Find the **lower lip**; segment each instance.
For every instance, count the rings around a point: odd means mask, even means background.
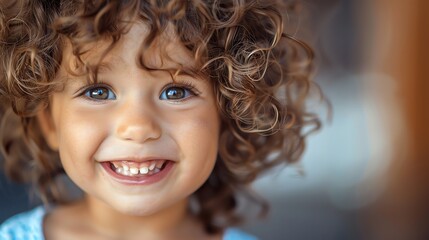
[[[155,183],[160,181],[166,177],[174,166],[174,163],[171,161],[166,161],[164,168],[159,172],[151,175],[143,176],[138,176],[136,177],[120,175],[113,170],[110,165],[110,162],[102,162],[101,164],[104,169],[109,175],[113,177],[113,179],[120,183],[128,185],[147,185]]]

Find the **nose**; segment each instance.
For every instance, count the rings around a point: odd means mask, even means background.
[[[151,107],[143,104],[124,104],[121,109],[118,113],[119,117],[118,118],[116,129],[116,136],[122,140],[131,141],[139,143],[142,143],[150,140],[154,140],[160,138],[162,132],[161,127],[157,121],[155,114]]]

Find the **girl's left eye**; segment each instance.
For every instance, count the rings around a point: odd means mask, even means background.
[[[96,86],[98,87],[93,87],[86,90],[84,94],[87,97],[93,100],[112,100],[116,99],[116,95],[114,94],[112,90],[107,87],[101,86]]]
[[[182,100],[194,95],[196,95],[193,91],[185,87],[177,86],[171,86],[173,87],[169,87],[163,90],[160,96],[160,99],[163,100]]]

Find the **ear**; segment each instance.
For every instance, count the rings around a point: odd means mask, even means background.
[[[47,107],[42,110],[39,111],[37,115],[37,120],[38,124],[47,143],[52,150],[57,151],[59,147],[58,142],[56,127],[55,126],[50,108],[51,107]]]

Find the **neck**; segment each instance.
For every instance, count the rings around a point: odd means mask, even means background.
[[[149,216],[135,216],[124,214],[112,208],[108,205],[101,201],[92,197],[87,197],[81,202],[82,206],[82,210],[85,210],[92,227],[98,232],[112,236],[118,236],[122,239],[131,239],[138,235],[139,238],[156,239],[179,239],[178,236],[189,236],[189,232],[195,231],[196,228],[202,229],[197,222],[189,214],[187,208],[188,204],[188,200],[181,201],[169,207]]]

